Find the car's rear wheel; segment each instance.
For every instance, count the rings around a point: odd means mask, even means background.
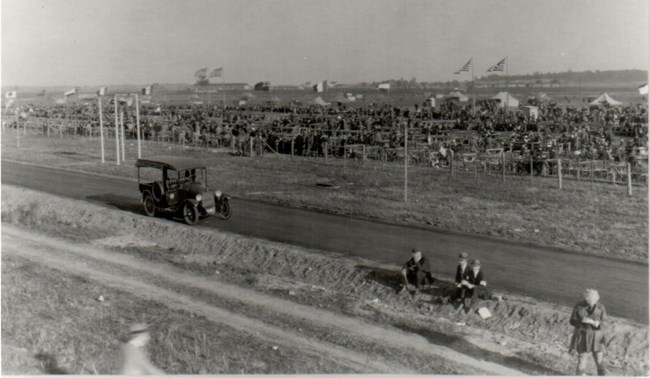
[[[199,217],[199,213],[197,208],[190,203],[188,201],[183,207],[183,218],[186,224],[191,225],[193,225],[198,221]]]
[[[156,215],[156,211],[155,202],[153,198],[150,194],[146,194],[144,197],[143,202],[144,212],[145,210],[146,215],[152,217]]]

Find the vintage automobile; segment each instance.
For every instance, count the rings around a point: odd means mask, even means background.
[[[223,219],[229,219],[231,215],[229,196],[219,190],[215,191],[208,189],[207,178],[207,169],[203,163],[194,159],[171,156],[151,156],[136,160],[139,189],[142,195],[142,201],[145,213],[149,216],[154,216],[159,212],[171,213],[181,217],[188,225],[193,225],[201,218],[213,215],[218,216]]]

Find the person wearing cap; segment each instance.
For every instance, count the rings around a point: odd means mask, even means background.
[[[575,350],[578,354],[578,362],[576,370],[576,375],[586,375],[586,365],[589,354],[592,354],[597,368],[598,375],[605,375],[606,373],[603,362],[604,343],[605,341],[602,332],[603,323],[606,318],[606,313],[605,306],[599,302],[599,295],[598,291],[591,289],[586,289],[583,295],[583,301],[579,302],[574,308],[570,320],[570,324],[574,327],[574,331],[569,348],[570,352]]]
[[[129,330],[129,339],[122,347],[122,354],[123,362],[121,375],[164,375],[164,372],[153,365],[150,361],[146,350],[146,346],[150,339],[149,331],[147,325],[143,323],[139,323],[131,326]]]
[[[467,252],[463,252],[459,254],[459,258],[455,278],[455,288],[452,293],[448,300],[450,304],[461,298],[464,298],[465,294],[465,289],[462,283],[466,276],[469,271],[468,256]]]
[[[461,282],[461,286],[467,289],[464,299],[467,297],[471,297],[469,306],[464,306],[471,310],[474,306],[478,299],[491,299],[491,293],[487,287],[487,283],[484,279],[480,261],[477,259],[472,261],[471,271],[470,269],[465,277]]]
[[[422,288],[426,284],[432,284],[434,281],[431,271],[429,261],[426,257],[422,255],[422,252],[414,248],[412,257],[403,265],[402,272],[405,282],[405,287],[409,284],[413,285],[418,289]]]

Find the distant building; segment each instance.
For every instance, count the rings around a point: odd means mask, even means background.
[[[276,86],[272,86],[271,89],[271,90],[276,91],[281,91],[300,90],[304,90],[304,87],[301,85],[280,85]]]
[[[254,89],[254,90],[259,91],[269,91],[270,89],[270,82],[268,81],[263,81],[255,84]]]

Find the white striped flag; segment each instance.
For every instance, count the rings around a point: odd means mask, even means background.
[[[11,92],[7,92],[6,91],[5,98],[10,99],[15,99],[17,96],[17,91],[9,91]]]
[[[77,93],[77,89],[75,88],[72,89],[68,91],[64,92],[64,96],[67,97],[74,95],[78,94]]]
[[[133,102],[133,97],[129,95],[117,95],[116,98],[118,104],[122,105],[131,106]]]
[[[455,74],[459,74],[462,72],[469,72],[470,68],[472,64],[472,59],[470,59],[462,68],[455,72],[453,73]]]
[[[647,84],[641,86],[638,88],[640,95],[648,95],[649,90],[648,85],[648,83],[645,83]]]
[[[208,68],[206,67],[207,68],[202,68],[196,71],[194,75],[195,77],[200,78],[204,78],[206,77]]]
[[[383,84],[379,84],[377,88],[380,90],[388,90],[386,91],[390,90],[390,83],[381,83]]]
[[[327,80],[326,80],[318,83],[312,87],[314,92],[320,92],[318,93],[325,91],[327,88]]]
[[[222,76],[223,68],[222,66],[211,71],[209,77],[220,77]]]
[[[97,92],[97,96],[103,96],[107,94],[107,87],[101,87]]]
[[[496,64],[490,67],[487,71],[488,72],[503,72],[505,69],[506,62],[506,58],[504,58]]]
[[[142,95],[151,95],[152,93],[153,85],[143,87],[141,91]]]

